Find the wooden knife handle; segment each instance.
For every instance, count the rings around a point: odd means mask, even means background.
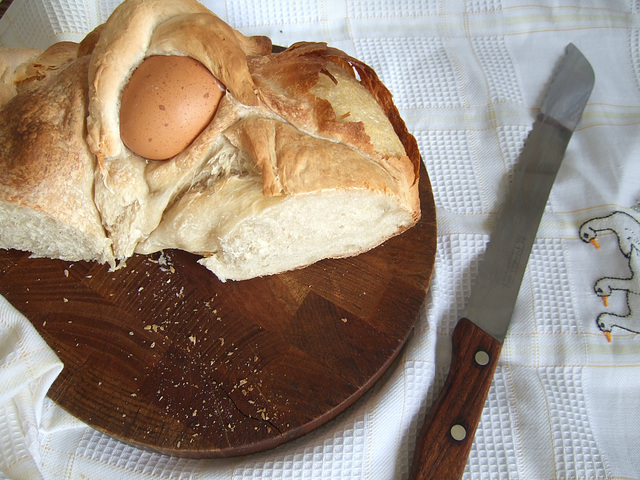
[[[443,389],[426,417],[417,442],[409,480],[440,480],[459,479],[463,475],[477,426],[479,422],[497,364],[502,344],[467,319],[463,317],[454,328],[451,366]]]

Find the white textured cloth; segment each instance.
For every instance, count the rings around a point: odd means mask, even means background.
[[[170,457],[139,450],[97,432],[65,413],[44,395],[62,366],[30,324],[5,302],[0,302],[0,471],[9,479],[98,479],[402,479],[407,477],[419,424],[443,384],[450,361],[452,330],[462,309],[490,233],[494,213],[504,193],[504,185],[533,122],[552,71],[568,43],[573,41],[591,62],[596,74],[596,85],[554,184],[528,266],[513,318],[465,472],[465,479],[640,479],[640,211],[636,208],[640,198],[640,2],[636,0],[420,0],[257,0],[210,0],[202,3],[245,34],[266,34],[277,44],[286,45],[299,40],[323,40],[370,64],[390,89],[403,116],[418,142],[434,188],[439,232],[435,271],[425,307],[405,350],[383,379],[345,414],[308,435],[268,452],[238,458],[200,461]],[[0,45],[44,48],[57,40],[78,40],[108,16],[119,0],[16,0],[0,22]],[[582,231],[597,235],[599,249],[581,239]],[[598,323],[613,333],[609,344]],[[608,308],[602,303],[603,294],[610,294]]]

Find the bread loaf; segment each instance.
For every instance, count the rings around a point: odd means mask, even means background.
[[[413,226],[419,218],[418,171],[420,159],[415,139],[409,134],[387,90],[369,66],[323,43],[297,43],[281,53],[274,53],[267,37],[245,37],[194,0],[125,0],[106,21],[79,44],[56,44],[46,52],[0,50],[0,140],[0,248],[16,248],[53,258],[95,260],[116,265],[134,254],[179,248],[202,256],[200,262],[224,281],[245,279],[306,266],[323,258],[356,255]],[[146,58],[158,55],[190,56],[206,67],[225,89],[212,120],[186,149],[166,161],[145,159],[127,148],[120,137],[119,111],[122,92],[134,71]]]
[[[34,57],[30,52],[12,51],[10,57],[15,59],[25,55],[32,60],[12,70],[15,80],[3,85],[0,97],[9,98],[0,108],[0,248],[13,248],[32,252],[35,256],[76,260],[96,260],[103,263],[115,264],[110,241],[106,234],[93,199],[96,160],[84,141],[87,97],[86,74],[89,57],[83,57],[72,62],[68,55],[51,56],[52,51],[61,50],[57,47]],[[67,45],[67,53],[76,49],[78,45]],[[8,57],[6,50],[0,59]]]

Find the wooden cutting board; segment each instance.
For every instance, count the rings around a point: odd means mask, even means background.
[[[426,172],[422,166],[420,184],[422,219],[415,227],[371,251],[353,258],[323,261],[296,271],[246,281],[222,283],[189,254],[175,250],[149,256],[134,256],[123,269],[110,273],[107,267],[93,263],[31,259],[23,252],[0,250],[0,293],[28,318],[64,363],[64,368],[47,395],[68,412],[97,429],[126,442],[170,454],[197,458],[241,455],[268,449],[300,436],[329,421],[360,398],[386,370],[403,347],[423,304],[433,269],[436,245],[436,223],[432,189]]]

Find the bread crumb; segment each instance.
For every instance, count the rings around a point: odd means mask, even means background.
[[[348,319],[344,317],[342,319],[341,317],[341,321],[344,323],[347,323]]]
[[[65,277],[69,278],[67,277],[69,277],[69,273],[68,269],[65,269],[64,272]]]

